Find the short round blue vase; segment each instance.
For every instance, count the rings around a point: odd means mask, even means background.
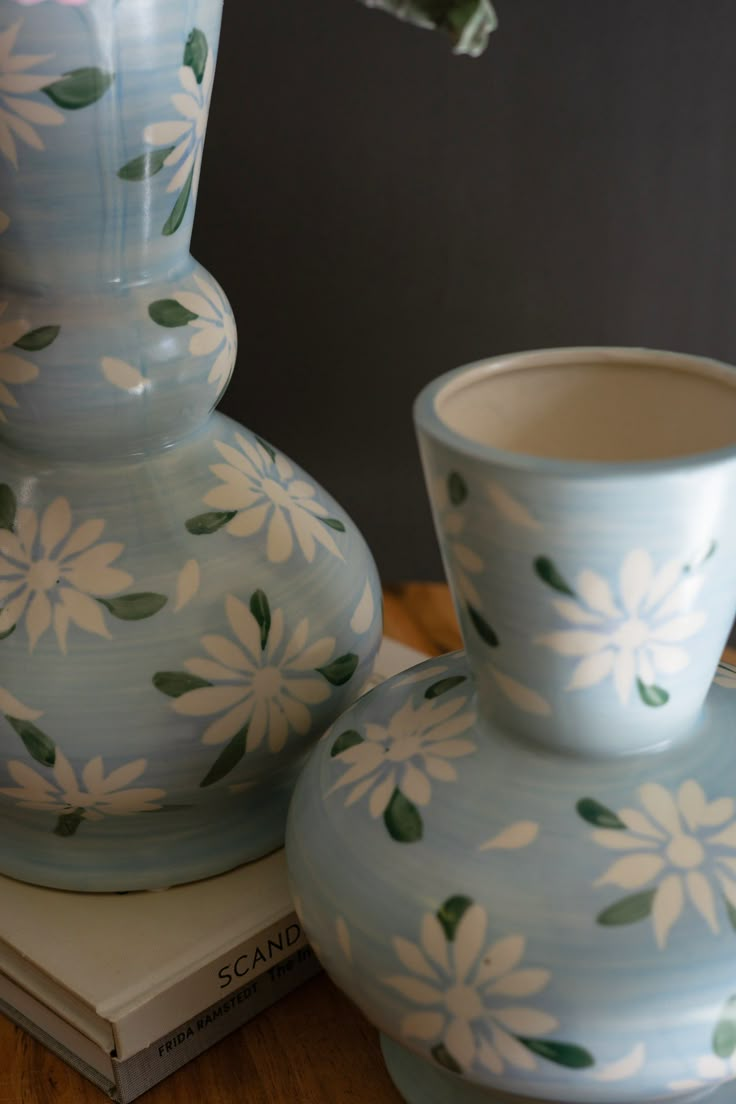
[[[736,372],[701,358],[626,349],[566,349],[497,358],[447,375],[426,388],[415,406],[421,453],[442,552],[462,629],[465,651],[429,661],[385,683],[350,708],[317,745],[295,790],[286,838],[290,875],[303,924],[328,972],[381,1031],[388,1069],[409,1104],[662,1104],[727,1103],[736,1071],[736,985],[730,969],[736,950],[736,669],[718,663],[736,607],[736,530],[731,507],[736,489]]]

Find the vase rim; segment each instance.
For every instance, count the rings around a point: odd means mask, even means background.
[[[591,370],[613,367],[675,372],[689,375],[694,381],[719,384],[725,390],[732,390],[736,405],[736,369],[724,362],[704,356],[631,346],[568,346],[512,352],[474,361],[444,373],[424,386],[415,400],[413,414],[417,429],[467,455],[505,469],[542,475],[575,478],[623,478],[641,475],[653,476],[723,464],[736,459],[736,428],[731,443],[710,448],[687,450],[661,457],[640,459],[568,459],[486,443],[454,427],[438,408],[442,402],[463,389],[487,383],[492,375],[497,378],[530,369],[568,369],[586,366]]]

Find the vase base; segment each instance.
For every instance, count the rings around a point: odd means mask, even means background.
[[[552,1104],[551,1100],[524,1096],[466,1082],[450,1072],[421,1058],[382,1033],[380,1039],[382,1052],[390,1077],[407,1104]],[[664,1098],[660,1096],[649,1102],[641,1100],[640,1104],[706,1104],[734,1104],[734,1082],[714,1089],[699,1089],[689,1094]],[[592,1094],[583,1104],[596,1104]],[[568,1104],[567,1096],[563,1104]]]

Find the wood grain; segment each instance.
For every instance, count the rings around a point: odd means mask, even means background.
[[[145,1104],[242,1104],[246,1099],[249,1104],[401,1104],[401,1099],[389,1079],[382,1062],[377,1033],[354,1006],[321,974],[193,1061],[139,1099]],[[0,1015],[0,1104],[103,1104],[104,1095],[67,1065]],[[385,588],[385,633],[432,655],[458,649],[462,645],[452,604],[445,584],[409,583]],[[728,661],[736,663],[736,648],[727,651]]]

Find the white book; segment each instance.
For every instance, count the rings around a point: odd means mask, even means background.
[[[37,887],[0,876],[0,1010],[53,1049],[120,1102],[128,1102],[314,974],[319,966],[307,945],[289,896],[283,850],[214,878],[161,891],[123,894],[80,894]],[[373,685],[427,657],[386,638],[378,655]],[[48,917],[54,916],[53,938],[49,938]]]

